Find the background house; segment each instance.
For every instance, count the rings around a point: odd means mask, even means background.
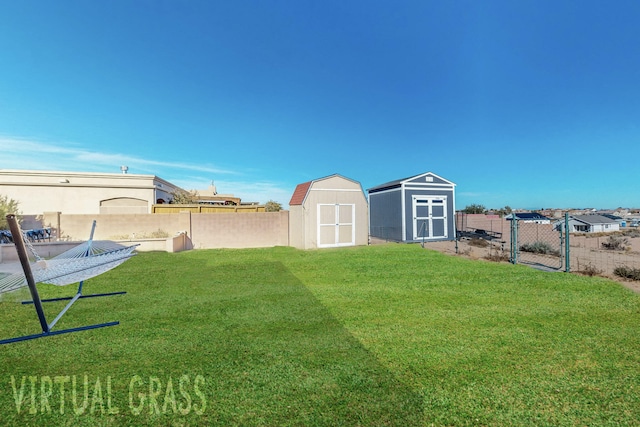
[[[388,240],[408,242],[436,240],[454,240],[456,235],[455,224],[455,184],[431,172],[393,181],[368,189],[370,217],[370,236]]]
[[[627,226],[627,222],[625,218],[619,216],[614,214],[603,213],[601,215],[612,220],[613,220],[618,223],[620,227],[625,227]]]
[[[539,213],[535,212],[521,212],[519,213],[512,213],[504,217],[508,220],[513,220],[514,217],[519,221],[526,223],[549,224],[551,223],[551,219]]]
[[[569,217],[569,228],[570,232],[582,232],[589,233],[618,231],[620,227],[618,222],[604,216],[592,214],[590,215],[575,215]]]
[[[297,185],[290,201],[289,222],[289,231],[290,246],[302,249],[322,248],[343,246],[364,245],[368,244],[368,207],[366,198],[360,183],[340,175],[336,174],[330,176],[310,181]]]
[[[40,225],[37,219],[47,212],[60,212],[70,214],[150,214],[153,204],[169,202],[178,187],[154,175],[127,174],[124,166],[121,173],[62,172],[58,171],[9,170],[5,169],[0,170],[0,194],[18,202],[20,211],[23,215],[23,228],[34,228]]]

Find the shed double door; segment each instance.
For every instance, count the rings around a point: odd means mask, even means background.
[[[447,196],[412,196],[413,230],[413,240],[443,239],[448,237],[447,208]]]
[[[355,245],[355,204],[317,204],[317,216],[318,220],[317,229],[317,237],[318,247],[327,247],[350,246]]]

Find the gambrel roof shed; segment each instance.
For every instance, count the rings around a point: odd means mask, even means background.
[[[289,203],[289,223],[290,245],[302,249],[360,245],[368,245],[368,204],[363,190],[359,182],[353,180],[337,174],[298,184],[295,189]]]

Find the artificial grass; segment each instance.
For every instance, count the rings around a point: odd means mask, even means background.
[[[86,282],[86,292],[128,291],[128,295],[79,301],[57,325],[57,329],[119,319],[119,326],[0,346],[0,417],[6,425],[588,425],[635,425],[640,417],[640,297],[609,280],[558,273],[546,273],[524,267],[462,259],[408,245],[390,245],[311,251],[282,248],[234,250],[201,250],[175,254],[142,253],[113,271]],[[39,331],[34,309],[4,300],[0,305],[0,338]],[[44,297],[74,292],[66,288],[39,286]]]

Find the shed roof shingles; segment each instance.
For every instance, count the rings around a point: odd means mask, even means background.
[[[302,205],[311,185],[313,181],[309,181],[304,183],[298,184],[296,187],[289,203],[290,206],[298,205]]]

